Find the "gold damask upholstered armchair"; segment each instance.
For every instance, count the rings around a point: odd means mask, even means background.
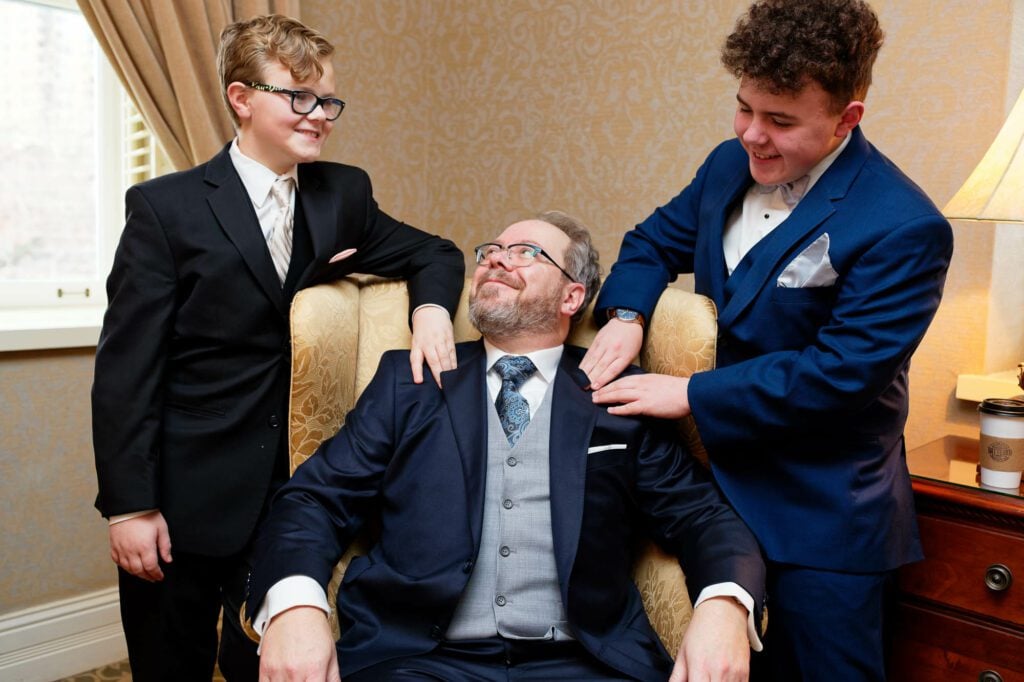
[[[333,436],[376,370],[381,355],[390,348],[409,348],[410,332],[407,323],[408,297],[404,281],[361,278],[343,280],[303,290],[294,299],[291,317],[293,361],[290,403],[289,439],[292,470],[311,455],[323,440]],[[642,367],[653,372],[683,376],[713,367],[717,329],[715,305],[706,297],[668,288],[659,301],[640,359]],[[674,655],[693,613],[681,570],[675,560],[650,543],[640,554],[633,573],[649,617],[670,654]],[[468,280],[455,322],[456,341],[479,338],[467,318]],[[569,343],[587,347],[598,330],[589,314],[570,336]],[[680,422],[681,433],[691,448],[706,463],[706,457],[691,419]],[[350,556],[361,553],[364,548],[352,547],[340,563],[330,587],[329,603],[334,604],[334,595]],[[338,635],[336,614],[331,614],[332,627]]]

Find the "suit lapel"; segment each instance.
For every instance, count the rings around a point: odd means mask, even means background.
[[[725,298],[726,267],[723,248],[723,240],[724,230],[735,202],[739,200],[753,181],[748,166],[744,165],[736,168],[734,172],[708,193],[708,198],[702,202],[702,209],[706,206],[711,213],[710,218],[707,223],[712,227],[708,238],[704,243],[705,250],[702,256],[709,265],[706,270],[708,278],[706,282],[698,283],[697,290],[707,292],[719,308],[723,306]]]
[[[760,252],[751,267],[743,277],[736,291],[719,313],[719,327],[730,327],[742,312],[748,308],[755,298],[768,288],[776,285],[770,280],[780,265],[796,256],[795,250],[809,234],[818,229],[835,211],[834,203],[844,197],[867,157],[868,146],[858,126],[852,131],[850,143],[797,206],[790,216],[765,238]],[[719,252],[722,243],[719,238]]]
[[[281,286],[264,238],[255,217],[251,201],[232,165],[227,146],[208,163],[204,180],[216,188],[207,196],[207,202],[221,227],[240,254],[259,286],[282,314],[287,314]]]
[[[565,348],[552,391],[552,417],[549,447],[551,514],[554,550],[558,572],[563,589],[567,586],[577,549],[584,505],[587,453],[598,410],[583,387],[589,384],[587,377],[579,370],[577,361],[572,358],[570,348]],[[556,420],[564,427],[556,429]]]
[[[298,197],[301,202],[313,248],[313,257],[299,278],[296,289],[301,289],[313,275],[317,261],[326,260],[335,242],[337,217],[340,213],[334,202],[340,197],[340,193],[332,194],[324,182],[318,166],[314,164],[300,164],[298,168],[299,178],[299,188]]]
[[[487,456],[487,408],[489,403],[486,386],[484,367],[486,358],[482,342],[476,342],[459,358],[457,368],[442,374],[442,394],[446,403],[462,466],[467,497],[466,508],[470,510],[469,519],[471,536],[475,543],[480,538],[483,509]]]

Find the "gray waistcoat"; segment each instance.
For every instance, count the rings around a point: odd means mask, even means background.
[[[510,448],[494,408],[488,410],[488,452],[484,509],[480,549],[475,567],[446,634],[447,639],[483,638],[498,635],[513,639],[566,639],[571,637],[559,589],[552,539],[548,448],[551,423],[551,387],[515,447]]]

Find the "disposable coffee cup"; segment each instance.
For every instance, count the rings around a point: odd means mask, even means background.
[[[980,478],[983,485],[1003,489],[1019,489],[1024,468],[1024,400],[1012,399],[986,399],[979,405],[980,425],[980,442],[979,446]]]

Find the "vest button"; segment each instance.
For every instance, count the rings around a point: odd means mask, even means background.
[[[279,424],[278,419],[276,415],[271,415],[268,420],[268,424],[270,428],[274,428],[274,429],[278,428]]]
[[[511,549],[507,546],[502,546],[499,551],[499,554],[503,557],[508,557],[511,553]]]
[[[513,502],[509,499],[505,499],[502,504],[505,509],[512,509],[513,505]]]
[[[501,595],[500,595],[496,597],[495,602],[497,606],[502,607],[506,605],[507,601],[505,597]]]
[[[518,462],[516,458],[513,456],[509,456],[506,461],[507,465],[511,467],[512,467],[516,466]]]

